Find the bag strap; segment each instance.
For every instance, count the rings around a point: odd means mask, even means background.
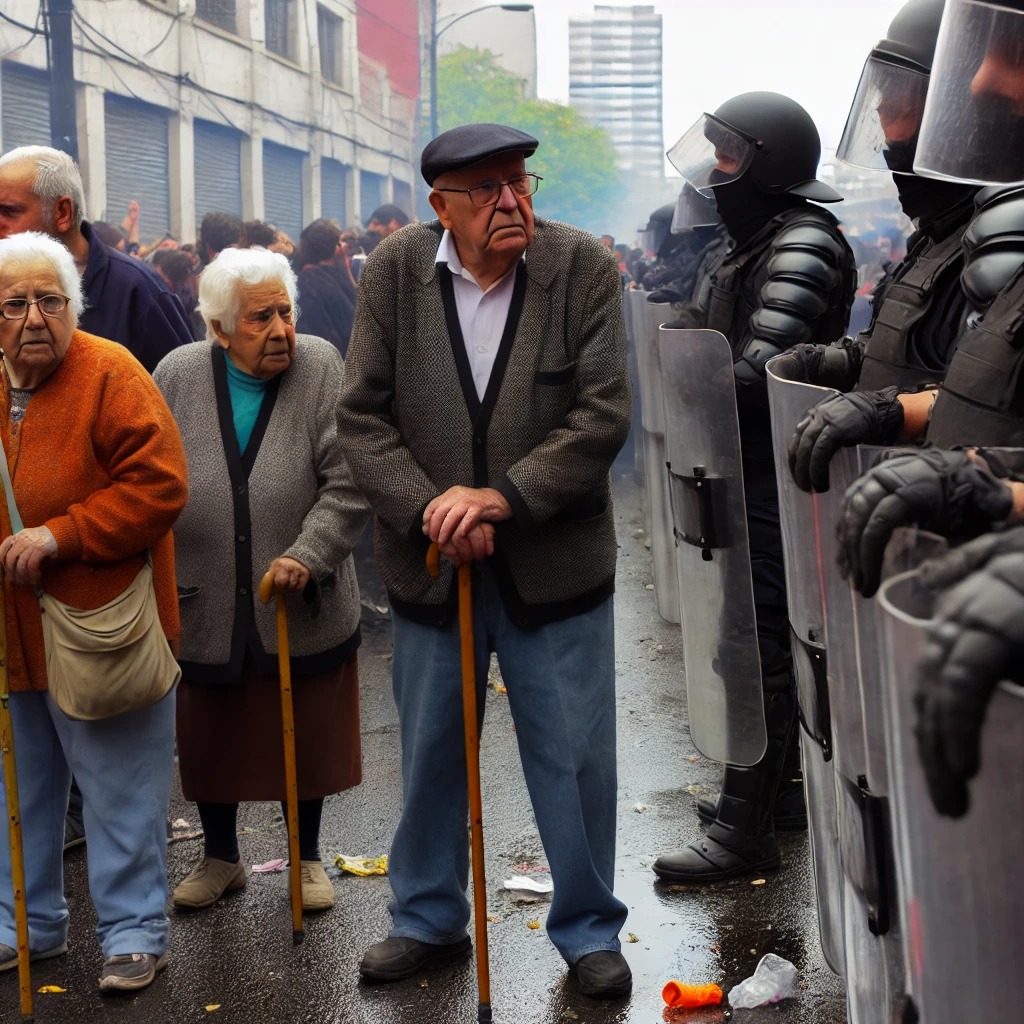
[[[2,480],[13,533],[21,532],[24,527],[14,496],[12,483],[7,462],[6,451],[0,438],[0,476]]]

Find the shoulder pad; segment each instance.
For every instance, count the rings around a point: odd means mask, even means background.
[[[976,199],[976,212],[963,237],[965,260],[962,281],[964,291],[977,308],[985,309],[1024,262],[1024,186],[1014,186],[1007,188],[985,188]]]
[[[1024,237],[1024,186],[1015,186],[1010,188],[994,189],[983,189],[976,200],[976,211],[963,236],[963,245],[968,257],[979,247],[1004,239],[1021,241]]]
[[[784,228],[777,234],[772,244],[772,252],[796,250],[814,255],[820,260],[826,261],[832,266],[838,266],[852,258],[852,253],[837,229],[824,222],[817,223],[804,221]]]

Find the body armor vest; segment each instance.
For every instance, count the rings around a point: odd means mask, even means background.
[[[969,326],[960,339],[934,407],[927,435],[928,441],[945,448],[961,445],[1024,446],[1024,394],[1020,392],[1024,367],[1024,270],[1023,266],[997,297],[983,316]]]
[[[952,287],[959,289],[959,273],[963,262],[962,235],[971,211],[969,206],[958,227],[938,243],[927,236],[922,237],[907,256],[891,282],[887,285],[869,330],[862,336],[867,342],[857,390],[874,391],[896,384],[901,390],[915,389],[926,383],[935,383],[943,374],[923,366],[914,358],[913,337],[916,327],[927,314],[939,293],[937,287],[942,275],[949,273]]]

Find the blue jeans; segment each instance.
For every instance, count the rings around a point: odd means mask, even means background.
[[[69,915],[63,889],[63,853],[64,821],[73,771],[81,790],[88,847],[89,888],[98,917],[97,933],[104,958],[131,953],[163,954],[168,947],[166,822],[173,765],[175,693],[148,708],[92,723],[67,719],[46,693],[16,693],[11,696],[26,878],[26,893],[31,951],[40,953],[61,946],[67,939]],[[0,792],[0,943],[16,946],[5,789]]]
[[[569,964],[596,950],[617,950],[628,908],[613,895],[616,825],[615,689],[613,603],[610,598],[595,610],[531,630],[518,629],[503,607],[491,572],[485,567],[474,572],[474,619],[476,674],[481,727],[489,652],[497,652],[515,726],[521,759],[538,829],[552,873],[554,895],[545,926],[550,939]],[[461,690],[460,638],[457,620],[442,630],[393,615],[393,684],[401,730],[404,801],[389,861],[393,925],[390,934],[433,943],[453,943],[465,937],[470,912],[466,896],[469,868],[467,829],[468,806]]]

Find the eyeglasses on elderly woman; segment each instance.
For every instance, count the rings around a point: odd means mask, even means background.
[[[31,306],[37,305],[42,314],[52,317],[57,317],[63,314],[70,300],[67,296],[53,293],[31,300],[24,297],[13,297],[0,301],[0,315],[7,320],[22,320],[27,318]]]

